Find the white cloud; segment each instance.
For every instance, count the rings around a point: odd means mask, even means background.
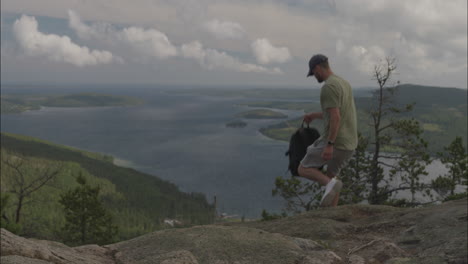
[[[362,45],[356,45],[352,46],[348,49],[345,48],[346,46],[342,40],[339,40],[336,45],[336,48],[339,55],[343,55],[349,59],[352,63],[353,67],[362,73],[370,76],[371,75],[375,65],[379,63],[383,58],[384,60],[387,56],[391,56],[395,54],[386,54],[385,50],[378,46],[374,46],[366,47]]]
[[[85,40],[93,39],[97,39],[114,34],[115,30],[111,24],[102,22],[94,23],[90,26],[82,22],[80,16],[76,12],[72,10],[68,10],[69,25],[76,33],[81,39],[87,39]]]
[[[222,69],[230,70],[240,72],[247,72],[268,73],[277,74],[282,73],[279,68],[269,69],[259,65],[244,63],[237,59],[223,52],[212,49],[203,48],[202,44],[197,41],[182,45],[180,48],[180,55],[177,47],[172,45],[168,37],[163,33],[154,29],[145,29],[137,27],[131,27],[125,28],[120,31],[115,30],[112,26],[108,24],[104,26],[94,23],[90,26],[84,24],[76,13],[69,11],[69,25],[76,31],[77,35],[85,39],[93,38],[99,40],[107,41],[111,40],[113,45],[124,45],[131,48],[135,52],[139,53],[141,60],[147,61],[148,57],[159,59],[165,59],[171,57],[180,57],[194,59],[199,62],[202,67],[209,70]]]
[[[443,1],[439,0],[389,1],[355,0],[351,1],[341,1],[338,5],[338,16],[336,26],[333,30],[333,36],[338,39],[336,50],[338,54],[347,54],[346,59],[353,63],[358,63],[360,70],[364,73],[364,65],[373,62],[377,64],[381,58],[377,58],[378,54],[394,55],[398,60],[403,80],[407,82],[423,80],[429,84],[433,81],[435,86],[443,79],[458,79],[461,87],[466,87],[467,49],[467,31],[466,12],[467,4],[466,0]],[[370,48],[379,46],[378,50]],[[362,45],[362,39],[367,41]]]
[[[186,58],[191,58],[196,60],[205,68],[211,70],[217,69],[221,68],[241,72],[255,72],[259,73],[280,74],[283,72],[278,68],[269,69],[259,65],[244,63],[241,62],[237,59],[229,55],[224,52],[220,52],[216,50],[212,49],[205,49],[200,42],[196,41],[186,44],[182,45],[181,50],[182,56]]]
[[[262,64],[279,63],[283,63],[291,59],[291,55],[287,47],[276,47],[271,44],[269,40],[265,38],[255,40],[251,45],[252,50],[258,62]]]
[[[203,28],[207,31],[214,35],[216,37],[220,39],[237,39],[241,38],[245,35],[245,31],[241,25],[237,23],[229,21],[221,21],[217,19],[214,19],[203,23]]]
[[[112,27],[112,25],[107,23],[94,23],[90,26],[82,22],[78,14],[69,10],[69,24],[72,29],[74,29],[78,36],[84,39],[92,39],[102,41],[112,45],[124,45],[126,49],[128,47],[138,54],[141,58],[146,61],[148,57],[159,59],[165,59],[177,55],[177,48],[173,45],[171,43],[165,34],[155,29],[145,29],[138,27],[128,27],[119,31]]]
[[[313,53],[324,53],[331,59],[333,69],[351,79],[354,85],[364,85],[374,84],[366,69],[382,60],[371,54],[382,54],[371,47],[379,47],[384,54],[395,54],[398,59],[401,81],[428,84],[467,87],[467,43],[466,0],[422,0],[400,1],[350,0],[341,1],[313,0],[283,1],[245,0],[234,1],[224,0],[141,0],[130,1],[120,0],[99,0],[87,1],[65,0],[2,0],[2,14],[12,15],[26,12],[32,15],[43,17],[65,18],[70,8],[78,12],[85,23],[70,22],[72,27],[88,47],[108,50],[123,57],[128,61],[133,60],[157,63],[161,58],[150,54],[150,48],[144,49],[117,38],[118,33],[122,33],[122,27],[137,27],[143,29],[154,29],[167,36],[179,54],[166,58],[181,58],[180,45],[198,39],[206,47],[225,52],[239,61],[251,55],[254,59],[252,63],[258,66],[275,65],[267,63],[280,63],[266,55],[256,56],[251,43],[260,38],[265,38],[276,47],[286,47],[293,57],[288,65],[288,74],[281,78],[281,82],[305,85],[311,80],[298,81],[292,68],[307,70],[306,62]],[[49,21],[50,28],[44,28],[41,32],[49,32],[58,27],[59,19]],[[258,76],[243,82],[258,81],[269,85],[271,80]],[[175,59],[169,62],[175,67],[184,60]],[[167,82],[173,82],[168,74]],[[8,19],[2,19],[9,26]],[[207,31],[216,35],[208,35]]]
[[[153,29],[148,29],[148,30],[136,27],[131,27],[123,29],[117,36],[117,38],[130,46],[144,55],[149,55],[161,59],[163,59],[177,55],[177,51],[176,47],[172,45],[167,36],[163,33],[157,30]]]
[[[182,57],[183,56],[187,58],[192,58],[201,61],[202,63],[205,57],[206,57],[206,53],[201,43],[197,41],[194,42],[182,45],[181,49],[182,53]]]
[[[80,46],[72,42],[68,36],[60,36],[53,34],[45,34],[39,31],[38,30],[38,22],[34,17],[22,15],[21,18],[16,20],[13,26],[13,32],[16,40],[24,51],[29,55],[34,56],[43,56],[53,61],[69,63],[78,66],[105,64],[120,60],[114,57],[109,51],[90,50],[89,48]]]
[[[90,27],[83,23],[77,13],[72,10],[68,10],[69,21],[69,25],[77,34],[80,38],[88,39],[92,36],[95,37],[97,36],[97,32],[93,31]]]

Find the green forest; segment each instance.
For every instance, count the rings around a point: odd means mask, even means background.
[[[180,191],[177,186],[154,176],[139,172],[133,169],[120,167],[113,164],[113,158],[109,156],[87,152],[55,144],[29,137],[5,133],[1,133],[1,155],[2,159],[1,170],[2,218],[2,227],[9,226],[12,231],[24,236],[59,241],[63,241],[63,236],[62,228],[65,224],[65,217],[63,209],[59,202],[61,196],[78,186],[77,178],[82,176],[93,189],[99,187],[100,191],[99,199],[110,214],[119,231],[114,241],[124,240],[159,229],[166,228],[163,221],[167,218],[179,221],[181,226],[186,226],[213,223],[215,214],[214,206],[209,203],[204,195],[199,193],[185,193]],[[17,206],[21,190],[40,185],[41,177],[52,171],[58,172],[47,183],[24,198],[19,220],[17,216]]]

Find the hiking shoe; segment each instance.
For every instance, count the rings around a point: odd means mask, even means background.
[[[332,178],[328,184],[326,185],[325,192],[323,195],[320,205],[322,207],[326,207],[331,206],[332,202],[336,195],[337,194],[341,191],[342,186],[342,182],[341,181],[336,179],[337,178]]]

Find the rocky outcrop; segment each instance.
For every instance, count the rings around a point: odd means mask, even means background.
[[[277,232],[288,236],[297,237],[313,240],[325,245],[343,259],[347,263],[442,263],[455,264],[468,263],[467,224],[467,198],[460,200],[447,202],[440,205],[430,206],[419,208],[398,208],[386,206],[364,205],[350,205],[313,211],[292,217],[265,222],[252,222],[243,225],[271,232]]]
[[[359,264],[376,264],[445,263],[450,264],[467,263],[467,199],[416,209],[403,209],[384,206],[352,205],[317,210],[299,215],[272,221],[262,221],[169,229],[152,233],[126,241],[106,246],[90,245],[72,248],[60,243],[19,237],[3,229],[1,235],[1,263],[24,263],[28,264],[59,263],[102,263],[131,264],[150,263],[173,264],[242,264],[259,263],[336,264],[340,263]]]
[[[16,263],[34,264],[39,263],[76,263],[99,264],[112,264],[116,262],[113,259],[111,250],[95,245],[89,245],[71,248],[61,243],[43,240],[27,239],[17,236],[4,229],[1,229],[1,264]]]
[[[296,263],[300,264],[323,263],[342,263],[341,259],[336,254],[311,240],[291,237],[280,234],[275,234],[252,228],[242,227],[214,226],[200,226],[187,229],[169,230],[150,234],[131,240],[111,245],[112,249],[120,252],[116,259],[124,264],[136,260],[140,263],[167,263],[159,260],[162,256],[172,256],[177,254],[185,257],[187,264],[202,263],[212,263],[221,264],[236,263],[240,264],[255,263]],[[177,261],[168,263],[182,263]]]

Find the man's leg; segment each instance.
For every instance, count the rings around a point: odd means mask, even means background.
[[[303,167],[301,164],[298,169],[299,176],[306,178],[310,180],[318,182],[320,185],[324,186],[328,184],[328,183],[331,179],[325,175],[319,170],[316,168]]]
[[[354,151],[335,149],[333,158],[329,163],[329,165],[327,169],[327,176],[331,179],[338,175],[341,169],[342,168],[347,164],[349,160],[352,156],[354,152]],[[340,193],[338,192],[331,203],[331,206],[337,206],[339,201],[339,195]]]
[[[330,206],[332,207],[336,207],[337,206],[339,201],[339,197],[340,193],[338,192],[335,196]],[[334,175],[329,171],[328,170],[326,177],[330,180],[336,176]]]
[[[333,201],[330,206],[332,207],[336,207],[337,206],[339,201],[339,197],[340,193],[339,192],[335,195],[335,199],[334,197]],[[336,176],[334,175],[329,172],[328,174],[327,172],[327,176],[330,180]]]
[[[339,197],[340,193],[337,193],[331,205],[331,207],[335,207],[337,206],[339,201]]]
[[[299,175],[300,176],[308,179],[317,182],[323,186],[326,186],[331,180],[334,176],[329,173],[326,175],[324,174],[319,170],[315,168],[307,168],[300,165],[298,169]],[[329,206],[333,207],[337,206],[339,198],[339,192],[338,192],[333,199],[327,206]]]
[[[328,163],[322,159],[321,155],[324,147],[327,143],[322,140],[321,141],[317,141],[312,145],[307,148],[307,152],[301,163],[298,168],[298,172],[299,176],[306,178],[310,180],[318,182],[321,186],[326,186],[326,189],[321,201],[321,206],[332,206],[338,202],[334,202],[335,198],[336,198],[334,193],[338,193],[341,188],[342,184],[340,181],[332,181],[333,176],[331,176],[330,170],[326,175],[321,172],[318,168]],[[306,166],[304,168],[303,164]]]

